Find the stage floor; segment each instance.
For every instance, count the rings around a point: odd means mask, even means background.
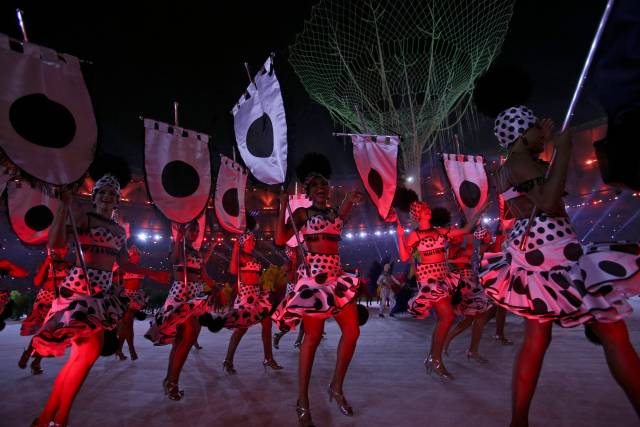
[[[326,389],[331,378],[339,335],[337,324],[329,320],[325,328],[327,335],[318,349],[311,384],[312,415],[318,426],[507,426],[509,421],[511,367],[523,333],[522,319],[512,316],[507,318],[507,335],[516,342],[516,346],[500,346],[491,339],[495,324],[489,323],[480,351],[491,361],[488,365],[479,365],[466,359],[464,353],[470,337],[467,332],[453,342],[446,366],[457,378],[448,384],[426,374],[422,364],[434,323],[433,318],[419,322],[408,317],[378,318],[378,308],[372,307],[370,321],[363,327],[357,350],[345,383],[345,393],[355,410],[355,417],[344,417],[327,398]],[[191,351],[179,384],[185,391],[184,401],[172,402],[163,395],[162,386],[170,346],[154,347],[142,337],[148,321],[135,323],[137,350],[140,358],[136,361],[99,358],[75,402],[70,421],[72,427],[184,426],[297,426],[295,413],[297,352],[293,347],[295,332],[285,336],[275,354],[277,361],[286,368],[277,372],[263,370],[260,326],[251,328],[239,346],[235,362],[238,375],[229,376],[220,369],[230,334],[226,329],[215,335],[203,330],[199,340],[204,349]],[[608,372],[602,350],[585,340],[582,328],[566,329],[554,326],[554,338],[546,358],[531,412],[531,427],[638,426],[638,420],[631,406]],[[44,375],[33,376],[17,367],[17,361],[28,338],[19,336],[19,323],[11,321],[0,335],[0,375],[3,393],[0,409],[0,426],[28,426],[44,405],[54,378],[65,359],[43,359]],[[627,321],[636,348],[640,349],[640,299],[634,299],[635,315]]]

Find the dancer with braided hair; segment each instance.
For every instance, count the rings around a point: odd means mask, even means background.
[[[315,353],[321,339],[325,320],[333,316],[342,331],[334,374],[327,391],[330,400],[335,400],[341,412],[348,417],[354,414],[344,395],[343,385],[347,370],[354,353],[359,333],[358,313],[355,300],[358,289],[358,278],[343,272],[338,252],[340,237],[344,223],[353,206],[362,203],[363,195],[359,192],[349,193],[338,209],[329,207],[329,180],[331,173],[331,165],[326,157],[317,153],[308,153],[296,169],[299,180],[304,183],[305,191],[312,201],[312,207],[297,209],[293,214],[293,220],[309,251],[298,269],[298,279],[293,292],[288,294],[272,316],[281,330],[293,329],[302,320],[305,334],[300,353],[299,365],[297,413],[300,426],[312,426],[308,390]],[[294,230],[291,223],[285,222],[285,212],[289,196],[283,192],[280,202],[280,210],[276,230],[275,241],[277,245],[283,245],[293,236]]]
[[[228,271],[239,278],[236,298],[234,302],[232,311],[227,315],[226,327],[234,330],[230,339],[226,357],[223,363],[223,369],[230,374],[236,373],[233,363],[236,350],[242,338],[246,333],[249,327],[259,323],[262,325],[262,339],[264,356],[263,365],[265,369],[280,370],[284,368],[275,361],[273,356],[271,339],[272,321],[269,316],[272,306],[270,299],[270,291],[263,289],[260,283],[262,268],[253,255],[256,243],[255,233],[247,230],[235,241]]]

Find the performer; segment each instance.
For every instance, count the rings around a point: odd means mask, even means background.
[[[405,231],[399,221],[397,225],[397,232],[399,251],[401,260],[405,263],[416,249],[419,254],[416,267],[416,275],[418,279],[419,291],[409,302],[409,312],[417,318],[422,319],[427,318],[432,306],[436,312],[437,322],[431,339],[431,349],[424,363],[428,373],[433,372],[443,379],[452,380],[453,376],[445,367],[442,360],[442,352],[444,343],[448,333],[455,319],[454,308],[452,304],[452,295],[460,283],[460,278],[449,271],[446,262],[445,245],[450,241],[470,233],[473,226],[486,206],[480,209],[467,225],[461,228],[453,227],[440,228],[432,226],[432,212],[427,203],[416,200],[410,203],[410,213],[413,220],[418,223],[418,227],[405,238]]]
[[[204,269],[204,258],[202,253],[193,248],[193,243],[197,240],[199,233],[199,225],[197,221],[193,221],[178,229],[176,239],[173,243],[170,255],[170,261],[173,265],[174,280],[166,300],[161,311],[152,319],[150,329],[145,333],[145,337],[157,345],[173,344],[168,363],[167,374],[163,382],[164,392],[170,400],[179,401],[184,397],[184,391],[180,390],[178,385],[180,374],[191,348],[196,341],[199,330],[199,323],[205,324],[213,333],[214,329],[213,317],[209,314],[208,296],[204,292],[202,275],[206,273]]]
[[[134,343],[134,335],[133,324],[136,317],[142,320],[146,317],[143,311],[147,304],[147,297],[142,288],[142,284],[144,275],[134,273],[127,272],[121,273],[122,277],[123,291],[122,295],[128,299],[128,304],[127,309],[120,323],[118,334],[118,349],[115,355],[121,360],[126,360],[127,358],[122,351],[125,340],[127,342],[132,362],[137,360],[138,356],[135,350]],[[127,243],[129,256],[131,263],[138,266],[140,262],[140,253],[133,239],[128,239]]]
[[[287,279],[287,284],[285,293],[283,299],[294,291],[297,278],[297,261],[298,257],[296,249],[285,244],[285,251],[288,261],[283,266]],[[274,335],[273,346],[277,349],[279,349],[279,343],[283,336],[289,332],[289,329],[285,329],[280,331]],[[304,332],[303,324],[301,322],[298,336],[293,344],[295,348],[299,349],[302,343]]]
[[[624,298],[640,293],[639,259],[640,248],[634,244],[580,244],[566,213],[562,199],[571,152],[572,133],[567,129],[553,140],[556,150],[556,158],[546,179],[547,164],[538,158],[547,142],[551,140],[553,123],[548,119],[538,120],[526,106],[516,106],[505,110],[497,116],[494,131],[501,146],[510,153],[497,174],[497,188],[505,200],[507,211],[517,220],[503,245],[504,252],[494,256],[486,253],[481,278],[487,293],[496,303],[525,318],[525,339],[515,361],[512,397],[512,426],[528,426],[528,414],[545,353],[551,340],[552,320],[566,328],[585,323],[588,332],[601,342],[612,375],[625,392],[636,411],[640,416],[640,358],[631,344],[623,318],[633,310]],[[538,212],[533,221],[524,250],[520,247],[532,211]]]
[[[394,294],[392,290],[392,285],[400,286],[400,283],[390,274],[391,264],[389,263],[384,263],[383,272],[378,278],[376,282],[380,290],[380,310],[379,317],[385,318],[384,313],[387,306],[391,309],[394,306],[395,302]],[[393,317],[393,313],[389,315]]]
[[[308,393],[310,376],[316,350],[321,339],[325,320],[333,316],[342,331],[333,378],[328,388],[329,400],[335,400],[343,415],[352,416],[353,412],[343,393],[343,383],[349,365],[354,353],[359,333],[358,315],[355,300],[358,289],[358,279],[343,272],[338,252],[340,237],[344,222],[354,205],[360,204],[364,196],[359,192],[349,193],[338,210],[328,207],[331,166],[327,157],[317,153],[308,153],[297,167],[297,174],[300,181],[304,183],[306,193],[312,201],[312,207],[296,209],[293,219],[309,250],[304,261],[298,269],[298,280],[293,292],[289,294],[272,315],[281,330],[294,328],[302,319],[305,334],[300,353],[298,398],[296,410],[300,424],[306,426],[312,425]],[[284,244],[293,236],[292,224],[285,223],[285,210],[289,195],[283,193],[281,197],[279,217],[276,228],[275,242],[279,245]]]
[[[47,256],[38,269],[33,281],[34,285],[41,288],[38,292],[33,305],[31,313],[22,322],[20,334],[23,336],[27,336],[36,334],[43,324],[46,317],[57,294],[59,286],[68,274],[73,264],[66,260],[68,249],[65,247],[54,250],[49,249]],[[25,369],[30,358],[33,358],[30,368],[33,375],[38,375],[43,373],[41,366],[41,361],[42,357],[38,353],[33,351],[32,339],[19,360],[18,365],[21,369]]]
[[[452,271],[462,279],[461,284],[456,292],[459,301],[454,301],[456,313],[465,317],[449,333],[444,344],[444,352],[448,357],[448,348],[452,339],[468,328],[472,327],[471,343],[466,353],[468,359],[485,365],[489,361],[479,354],[478,350],[484,328],[495,308],[486,295],[478,280],[477,269],[473,267],[475,251],[474,239],[478,241],[481,246],[478,253],[482,254],[491,240],[491,236],[486,229],[481,226],[474,231],[473,235],[467,234],[451,240],[447,252],[447,260]],[[450,213],[446,211],[445,217],[450,218]],[[431,225],[435,225],[433,218]]]
[[[0,290],[0,332],[6,327],[5,320],[11,316],[13,308],[13,304],[10,297],[10,291],[6,290]],[[0,280],[6,276],[17,277],[27,277],[30,273],[23,268],[6,259],[0,259]]]
[[[263,366],[276,370],[284,369],[275,360],[272,353],[271,334],[271,320],[269,316],[272,306],[270,299],[270,292],[262,289],[260,282],[262,267],[252,255],[256,242],[256,236],[250,231],[245,231],[234,244],[229,270],[232,275],[239,275],[239,286],[232,310],[227,317],[226,327],[234,330],[229,342],[226,358],[223,363],[223,369],[230,374],[236,373],[233,363],[235,352],[242,338],[250,326],[261,323],[262,327],[262,337],[264,357]]]
[[[507,338],[504,331],[506,320],[506,310],[504,307],[494,304],[495,309],[491,313],[490,318],[495,317],[496,328],[495,329],[494,340],[505,346],[514,345],[513,341]],[[501,218],[496,228],[495,238],[484,253],[488,252],[497,253],[502,251],[502,244],[506,238],[505,234],[509,232],[509,229],[504,230],[505,222]]]
[[[52,391],[44,409],[32,424],[36,426],[66,425],[73,401],[93,364],[102,351],[104,331],[115,329],[124,312],[124,306],[113,290],[111,280],[113,264],[116,260],[123,271],[144,274],[162,281],[166,274],[143,269],[132,264],[129,260],[125,242],[125,230],[111,219],[120,198],[120,189],[130,181],[130,173],[126,164],[120,159],[106,157],[92,165],[91,174],[96,180],[92,193],[94,211],[81,213],[75,218],[86,267],[84,272],[79,258],[59,287],[59,294],[55,299],[41,329],[32,339],[34,350],[43,357],[64,355],[65,349],[71,345],[71,354],[55,380]],[[66,225],[71,202],[71,191],[62,191],[60,204],[49,232],[49,245],[55,251],[66,247],[73,230]]]

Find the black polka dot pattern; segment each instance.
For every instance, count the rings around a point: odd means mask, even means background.
[[[65,350],[73,340],[89,336],[103,330],[115,329],[127,308],[119,297],[118,291],[112,284],[112,272],[87,268],[88,282],[80,267],[73,267],[59,287],[59,297],[54,299],[41,328],[33,339],[33,345],[37,352],[46,357],[59,357],[64,355]],[[90,294],[89,287],[93,288],[93,294]]]
[[[51,289],[40,289],[33,304],[32,311],[22,322],[21,327],[20,335],[24,336],[33,335],[41,328],[55,298],[55,292]]]
[[[506,148],[513,143],[538,121],[531,110],[525,106],[521,106],[512,107],[500,113],[497,117],[494,124],[494,133],[498,139],[500,145],[504,148]]]
[[[172,343],[175,338],[178,326],[185,322],[193,317],[199,317],[209,311],[208,298],[204,291],[203,283],[199,281],[195,282],[174,281],[161,311],[155,315],[151,321],[149,330],[145,333],[145,337],[151,341],[156,345],[164,345]],[[189,266],[189,255],[187,260]]]
[[[148,299],[146,293],[141,289],[128,289],[124,288],[122,296],[128,299],[128,309],[137,311],[142,310],[146,307]]]
[[[517,220],[503,247],[504,253],[484,255],[480,279],[488,296],[496,303],[522,316],[543,321],[556,319],[563,327],[571,327],[594,319],[609,322],[618,320],[631,313],[631,306],[625,301],[628,296],[640,294],[640,279],[629,280],[640,272],[640,247],[634,244],[608,243],[592,243],[584,245],[579,242],[567,218],[537,217],[535,221],[526,251],[521,251],[519,247],[528,219]]]
[[[483,288],[479,281],[477,276],[471,268],[466,268],[453,271],[460,279],[458,290],[460,294],[460,301],[455,307],[458,314],[465,316],[474,316],[486,312],[493,306],[491,301],[485,293]]]
[[[247,328],[260,322],[268,315],[272,307],[270,300],[271,292],[267,290],[263,290],[259,284],[255,285],[247,285],[240,282],[239,292],[234,303],[233,310],[227,314],[227,320],[224,327],[231,329],[240,328]]]
[[[429,314],[432,304],[446,297],[451,296],[459,284],[460,278],[456,275],[450,272],[446,262],[440,263],[418,263],[416,266],[416,275],[419,286],[418,293],[409,301],[408,312],[418,319],[425,319]]]
[[[304,315],[322,318],[327,318],[333,316],[354,300],[358,289],[359,282],[357,278],[343,272],[339,255],[331,255],[308,253],[306,259],[309,266],[308,272],[303,263],[297,270],[298,280],[294,287],[288,291],[286,296],[273,313],[272,318],[281,330],[289,330],[294,329]]]

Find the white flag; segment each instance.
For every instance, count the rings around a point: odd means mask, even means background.
[[[221,156],[221,162],[216,185],[215,198],[215,209],[216,215],[221,226],[226,230],[233,233],[243,233],[246,226],[245,205],[245,192],[247,176],[247,172],[241,165],[224,156]]]
[[[485,202],[488,196],[488,182],[486,172],[484,166],[485,160],[483,156],[448,154],[443,154],[442,156],[446,173],[451,187],[454,192],[456,199],[464,214],[467,220],[473,217]]]
[[[7,187],[8,207],[10,223],[14,231],[18,237],[23,243],[31,245],[39,245],[47,242],[49,230],[54,218],[54,215],[60,204],[60,200],[45,193],[38,187],[32,187],[28,182],[17,182],[13,181],[8,183]]]
[[[255,177],[266,184],[270,185],[282,183],[285,179],[287,164],[287,127],[284,107],[279,83],[276,77],[271,56],[269,57],[260,71],[256,74],[254,82],[250,84],[233,109],[235,134],[240,154],[244,162]]]

